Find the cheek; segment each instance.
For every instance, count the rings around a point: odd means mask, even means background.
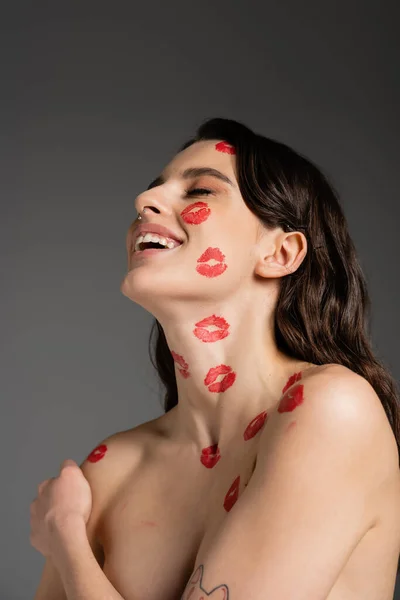
[[[181,218],[188,224],[198,225],[206,221],[209,217],[211,213],[211,210],[206,202],[196,202],[186,207],[181,213]]]

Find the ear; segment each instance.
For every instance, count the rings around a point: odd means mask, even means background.
[[[259,241],[259,257],[255,266],[255,274],[265,278],[278,278],[294,272],[298,269],[305,257],[307,252],[307,240],[303,233],[299,231],[283,232],[280,230],[272,240],[270,231]]]

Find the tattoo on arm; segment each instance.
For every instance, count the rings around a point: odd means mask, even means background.
[[[229,600],[229,590],[227,584],[221,584],[214,588],[208,591],[205,590],[202,584],[204,565],[200,565],[191,576],[182,596],[180,600],[206,600],[208,597],[211,600]]]

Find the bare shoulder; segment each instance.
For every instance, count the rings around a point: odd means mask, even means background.
[[[399,455],[396,439],[381,400],[372,386],[364,377],[343,365],[333,363],[314,367],[305,373],[303,383],[308,394],[313,397],[314,407],[318,407],[322,413],[341,419],[345,419],[359,425],[369,437],[370,442],[369,447],[371,458],[376,464],[383,479],[393,478],[399,479]]]

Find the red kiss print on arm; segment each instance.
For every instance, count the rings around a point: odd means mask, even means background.
[[[223,506],[226,511],[229,512],[236,502],[238,498],[239,494],[240,476],[240,474],[234,481],[228,491],[225,497]]]
[[[97,462],[102,459],[105,455],[107,451],[107,446],[104,444],[100,444],[102,445],[97,446],[88,456],[86,460],[93,463]]]
[[[222,152],[228,153],[233,155],[236,154],[236,150],[233,145],[229,144],[224,141],[220,141],[222,142],[217,143],[215,147],[216,150]]]
[[[188,365],[185,361],[182,356],[178,354],[171,350],[171,354],[174,360],[174,362],[178,364],[178,370],[184,379],[189,378],[190,374],[188,369]]]
[[[302,375],[302,373],[300,372],[298,372],[289,377],[288,381],[287,382],[282,390],[282,394],[284,394],[288,388],[301,379]]]
[[[193,331],[194,335],[200,340],[204,342],[212,342],[217,341],[223,339],[229,335],[228,329],[229,325],[223,317],[219,317],[214,314],[209,317],[207,317],[202,320],[195,323],[195,327],[196,327]],[[212,331],[205,329],[210,326],[217,326],[217,330]]]
[[[208,468],[213,468],[221,458],[220,451],[217,443],[206,448],[202,449],[200,460],[203,465]]]
[[[264,424],[267,417],[267,411],[263,411],[250,422],[245,431],[243,435],[244,440],[246,441],[250,439],[255,436]]]
[[[208,387],[209,392],[223,392],[232,386],[236,378],[236,373],[227,365],[222,364],[216,367],[210,368],[204,380],[204,384]],[[225,377],[219,382],[214,383],[220,374],[225,374]]]
[[[224,255],[219,248],[214,248],[210,247],[205,250],[205,252],[197,259],[197,263],[201,263],[196,267],[196,271],[202,275],[210,278],[215,277],[220,275],[227,269],[227,265],[222,261],[226,260]],[[218,264],[213,265],[205,264],[213,259],[220,262],[216,263]]]
[[[207,220],[211,212],[210,208],[209,208],[207,203],[202,201],[198,201],[187,206],[181,213],[181,215],[184,221],[189,224],[200,224]],[[198,208],[199,210],[192,212],[191,211]]]
[[[300,384],[291,389],[287,390],[287,391],[281,400],[279,404],[278,411],[280,413],[293,411],[298,406],[302,404],[304,400],[303,392],[304,388],[304,385]]]

